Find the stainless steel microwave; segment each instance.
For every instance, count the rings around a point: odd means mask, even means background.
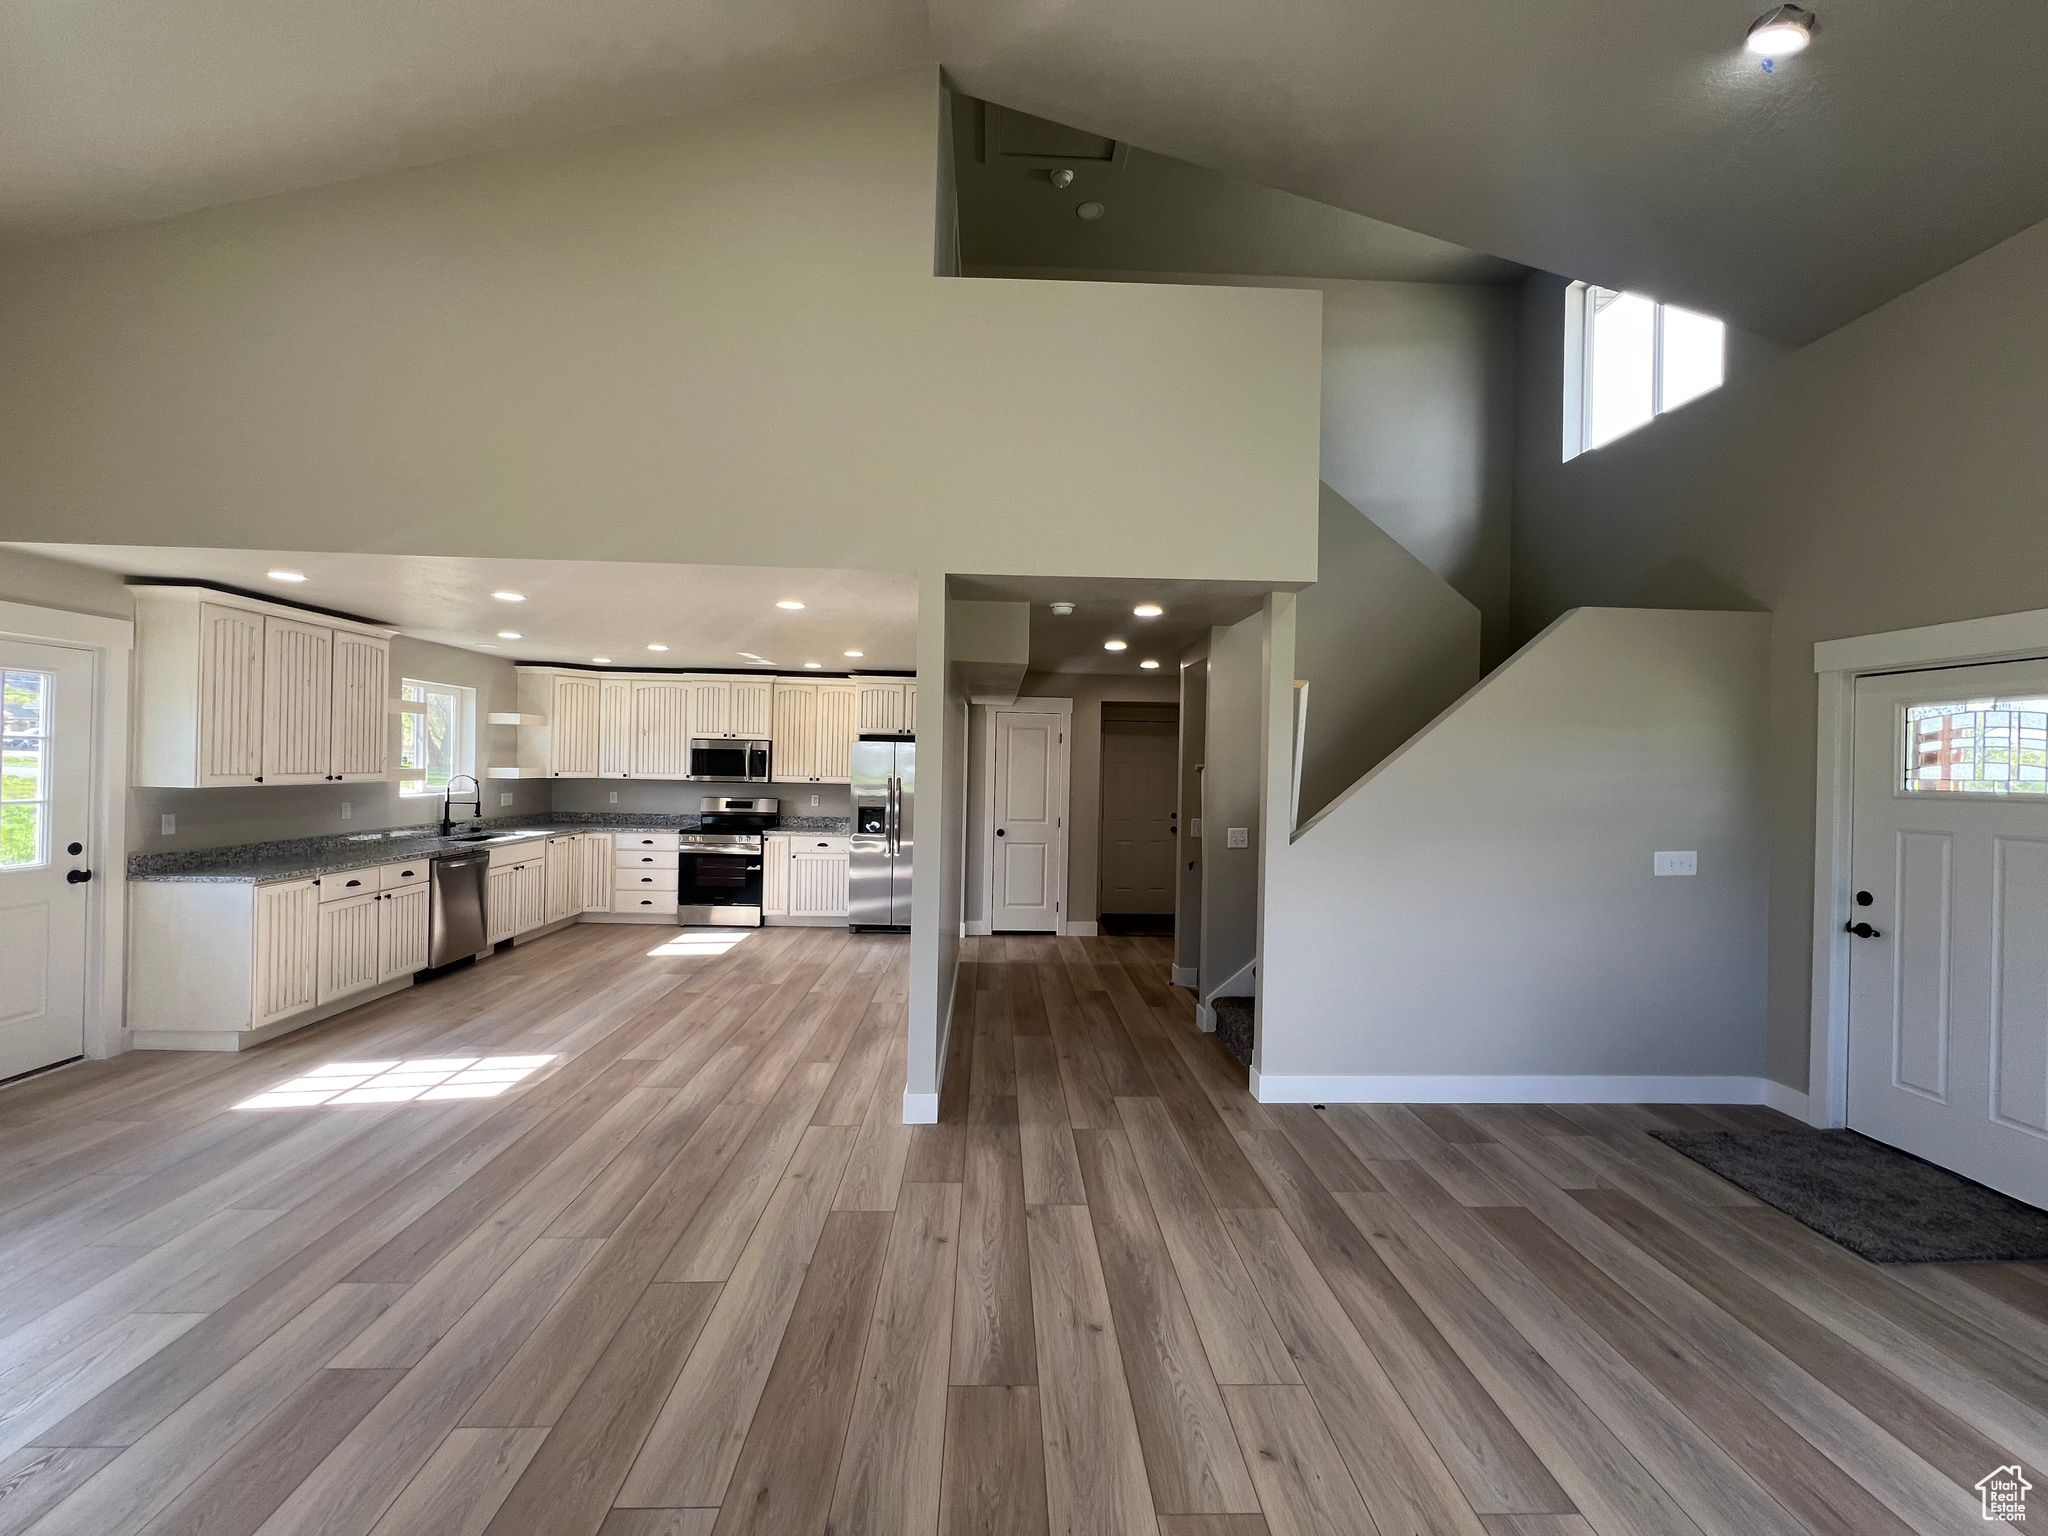
[[[688,775],[693,779],[727,782],[768,782],[770,778],[771,744],[768,740],[753,740],[726,738],[691,738]]]

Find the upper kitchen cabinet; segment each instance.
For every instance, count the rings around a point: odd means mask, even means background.
[[[896,680],[858,679],[857,684],[857,733],[901,733],[909,729],[906,711],[906,684]]]
[[[734,678],[730,685],[729,735],[744,739],[769,739],[772,733],[772,700],[775,686],[772,678]]]
[[[139,786],[184,788],[235,785],[380,780],[389,772],[389,640],[394,631],[201,587],[140,585],[134,589],[137,603],[137,720],[134,779]]]
[[[815,777],[819,782],[851,783],[851,745],[857,734],[858,688],[852,681],[817,683],[817,753],[815,763]]]
[[[850,750],[857,708],[857,687],[852,681],[775,681],[773,688],[773,779],[781,783],[850,782]]]
[[[632,684],[624,678],[606,678],[601,681],[598,732],[598,777],[627,777],[631,774],[634,739]]]
[[[632,682],[634,737],[631,773],[636,777],[680,779],[688,777],[692,684],[680,678],[637,679]]]

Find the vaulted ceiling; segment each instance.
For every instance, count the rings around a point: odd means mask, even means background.
[[[2048,214],[2048,7],[2039,0],[1815,0],[1822,17],[1813,48],[1766,75],[1739,45],[1764,0],[1265,0],[633,0],[351,0],[286,6],[272,0],[0,0],[0,243],[46,238],[937,60],[965,92],[1476,251],[1698,306],[1785,341],[1810,340]]]

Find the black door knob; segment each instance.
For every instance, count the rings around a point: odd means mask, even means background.
[[[998,828],[995,835],[1000,838],[1005,836],[1005,830]]]
[[[74,885],[88,883],[93,877],[92,871],[88,869],[75,869],[68,872],[66,876],[67,882]]]
[[[77,856],[83,852],[83,845],[78,842],[71,842],[67,848],[67,853],[72,856]]]
[[[1845,931],[1859,938],[1873,938],[1881,936],[1879,931],[1866,922],[1856,922],[1845,925]]]

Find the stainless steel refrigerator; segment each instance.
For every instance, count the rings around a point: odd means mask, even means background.
[[[911,922],[912,863],[915,790],[915,743],[910,735],[862,735],[851,747],[853,821],[850,872],[850,926],[856,929],[908,929]]]

